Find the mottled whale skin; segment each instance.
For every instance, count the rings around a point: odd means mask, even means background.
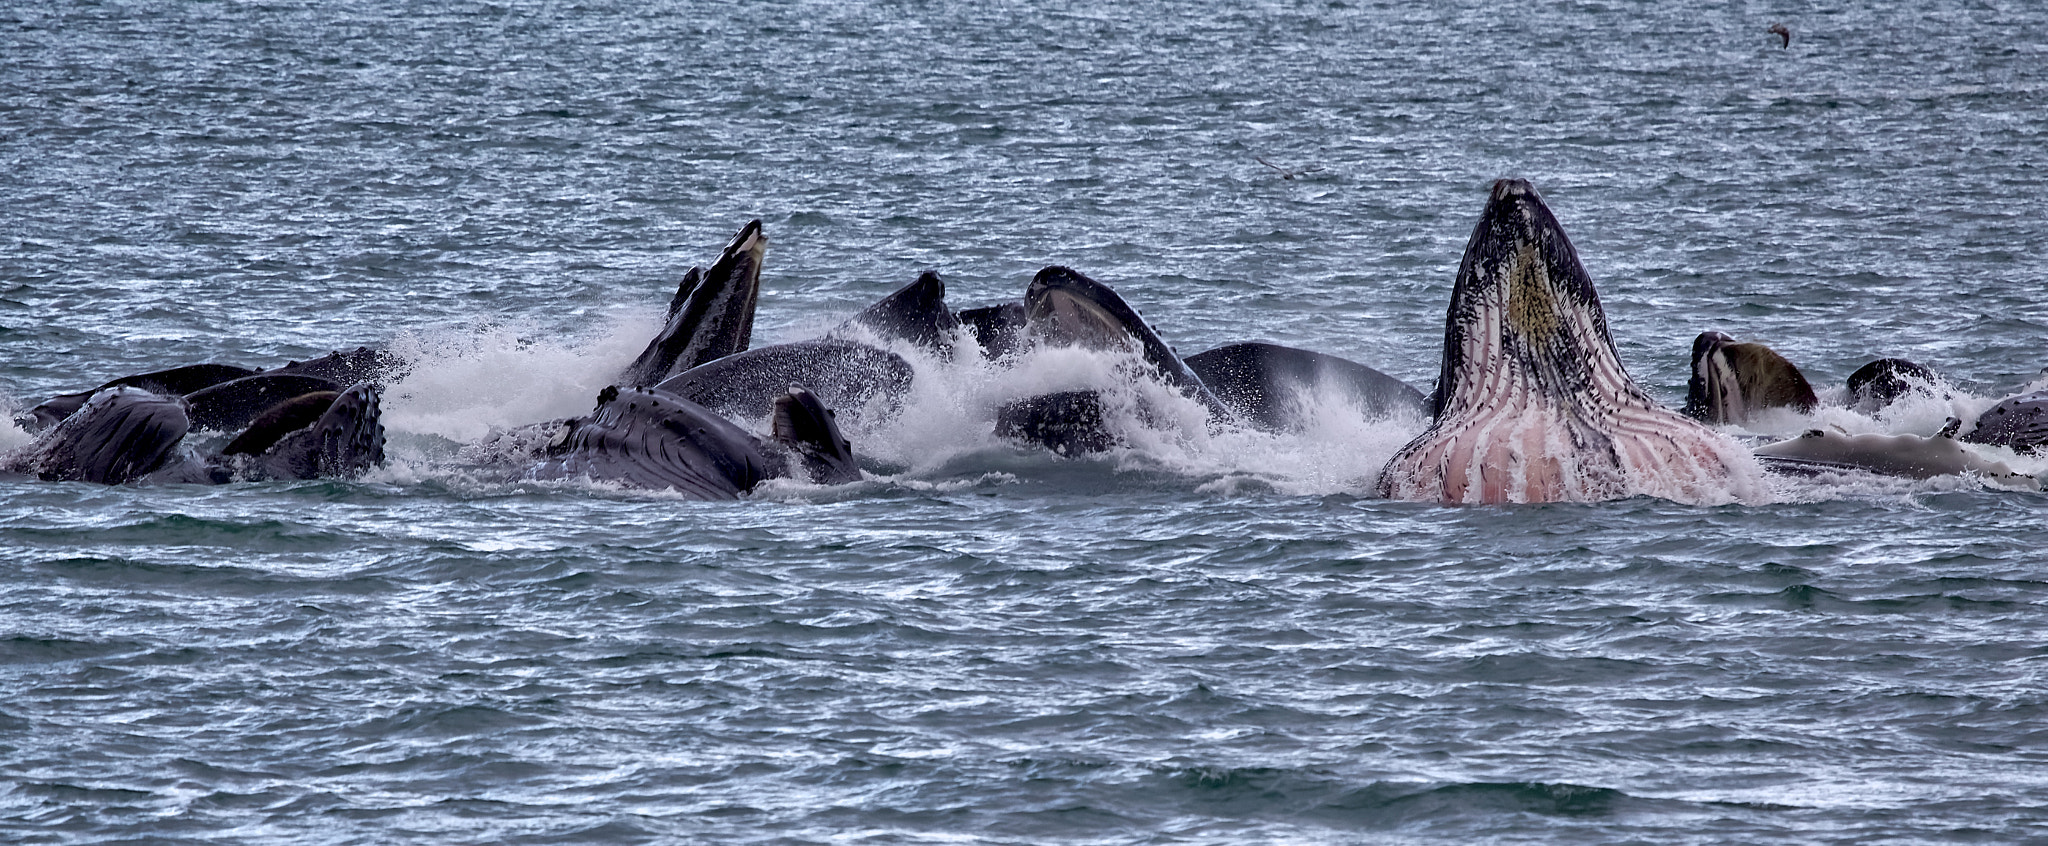
[[[1467,245],[1449,305],[1439,379],[1432,401],[1435,423],[1391,457],[1379,475],[1378,492],[1390,498],[1448,503],[1512,503],[1608,500],[1643,495],[1701,504],[1764,500],[1768,494],[1753,461],[1737,443],[1655,403],[1633,381],[1621,365],[1593,284],[1557,220],[1527,181],[1506,178],[1493,184],[1489,201]]]
[[[778,399],[794,384],[808,387],[827,405],[855,420],[886,419],[897,413],[914,379],[914,366],[897,354],[848,340],[826,339],[766,346],[731,355],[682,372],[658,384],[653,389],[709,408],[734,420],[752,422],[769,415]]]
[[[2032,454],[2048,445],[2048,391],[2036,391],[2004,399],[1981,414],[1970,431],[1961,438],[1967,442],[2010,447],[2019,453]]]

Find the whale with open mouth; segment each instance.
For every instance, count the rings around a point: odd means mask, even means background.
[[[749,349],[767,240],[758,219],[745,224],[723,250],[708,271],[694,266],[685,273],[669,305],[666,325],[619,377],[620,383],[632,387],[647,387],[700,365]]]
[[[1448,311],[1439,380],[1431,402],[1435,423],[1399,450],[1381,470],[1377,491],[1390,498],[1457,503],[1596,501],[1645,495],[1698,504],[1763,500],[1768,495],[1755,462],[1739,444],[1657,404],[1636,385],[1621,365],[1593,284],[1558,222],[1527,180],[1503,179],[1493,184],[1490,200],[1466,247]]]

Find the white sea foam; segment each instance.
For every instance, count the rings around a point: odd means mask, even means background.
[[[391,350],[412,363],[408,372],[387,389],[384,400],[385,424],[394,433],[429,435],[464,443],[476,441],[496,431],[530,423],[589,413],[598,395],[659,329],[659,317],[651,311],[618,311],[603,318],[595,332],[566,335],[558,329],[530,323],[498,323],[402,335]]]

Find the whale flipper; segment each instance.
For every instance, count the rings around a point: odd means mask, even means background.
[[[771,425],[772,436],[777,443],[795,453],[814,483],[829,485],[858,481],[861,477],[849,442],[838,428],[834,412],[808,390],[792,387],[789,392],[776,399]]]
[[[709,270],[690,269],[669,306],[669,317],[663,329],[620,375],[621,383],[634,387],[647,387],[695,367],[748,349],[759,292],[759,279],[767,244],[759,219],[746,223],[727,245]]]
[[[1377,490],[1390,498],[1458,503],[1590,501],[1649,495],[1697,504],[1763,498],[1761,483],[1745,472],[1755,464],[1735,443],[1655,403],[1631,380],[1619,361],[1593,284],[1556,219],[1526,180],[1506,179],[1494,183],[1488,204],[1467,245],[1451,296],[1431,427],[1397,451],[1381,471]]]

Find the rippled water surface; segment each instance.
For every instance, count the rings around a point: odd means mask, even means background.
[[[2020,842],[2048,832],[2048,607],[2043,496],[1962,479],[1781,481],[1770,504],[1705,508],[1647,499],[1585,505],[1449,508],[1372,499],[1376,468],[1421,425],[1325,410],[1302,436],[1159,431],[1100,458],[1058,459],[991,436],[993,405],[1051,385],[969,361],[924,361],[904,416],[851,431],[868,478],[837,488],[775,482],[742,503],[477,477],[454,460],[462,444],[508,426],[579,412],[651,335],[678,275],[755,217],[770,237],[756,341],[810,338],[928,268],[943,272],[955,307],[1015,300],[1038,267],[1066,263],[1115,286],[1184,353],[1257,338],[1338,354],[1428,389],[1458,257],[1493,178],[1530,178],[1563,221],[1599,287],[1624,363],[1654,397],[1682,401],[1692,337],[1708,328],[1771,344],[1836,401],[1849,371],[1887,355],[1939,369],[1957,393],[1869,418],[1835,407],[1780,426],[1925,433],[2040,381],[2048,326],[2048,13],[2033,4],[1384,4],[584,3],[28,3],[0,8],[0,387],[14,407],[124,374],[207,360],[263,366],[368,342],[418,362],[385,400],[392,462],[362,481],[105,488],[66,483],[0,482],[0,830],[11,843],[487,843]],[[1041,371],[1102,367],[1070,354]]]

